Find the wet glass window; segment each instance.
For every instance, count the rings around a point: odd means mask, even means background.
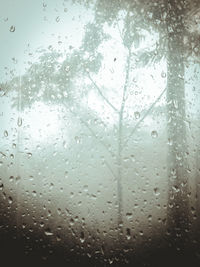
[[[34,0],[7,0],[0,3],[0,205],[0,242],[2,261],[29,266],[97,266],[199,266],[200,260],[200,116],[200,0],[122,0]]]

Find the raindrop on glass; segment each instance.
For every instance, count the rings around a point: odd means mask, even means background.
[[[128,220],[132,219],[133,215],[132,213],[126,213],[126,217]]]
[[[20,128],[22,125],[22,118],[20,116],[17,121],[17,124]]]
[[[127,240],[130,240],[131,238],[131,232],[129,228],[127,228],[126,231],[126,236]]]
[[[12,25],[10,28],[10,32],[15,32],[15,26]]]
[[[56,17],[56,22],[59,22],[60,21],[60,17],[58,17],[60,16]]]
[[[8,199],[8,203],[11,204],[13,203],[13,201],[12,197],[9,197]]]
[[[30,153],[27,153],[29,159],[30,158],[32,157],[32,153],[28,152]]]
[[[76,136],[75,135],[75,140],[77,144],[79,144],[81,140],[80,141],[80,137]]]
[[[84,243],[85,239],[84,232],[81,232],[80,237],[81,244],[82,243]]]
[[[12,145],[12,148],[16,148],[16,144],[14,142]]]
[[[134,115],[135,119],[139,119],[140,117],[140,113],[136,111],[135,113],[134,111]]]
[[[11,182],[14,180],[14,176],[10,176],[9,179],[10,183]]]
[[[154,193],[156,196],[160,195],[159,188],[155,187],[157,188],[154,188]]]
[[[164,78],[166,78],[166,74],[163,70],[161,73],[161,77]]]
[[[52,236],[53,234],[51,230],[49,229],[51,228],[47,228],[44,233],[45,233],[46,236]]]
[[[152,139],[153,138],[157,138],[158,136],[157,130],[156,132],[155,130],[151,132]]]

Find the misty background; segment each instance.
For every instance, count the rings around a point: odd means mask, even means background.
[[[0,16],[1,45],[0,56],[0,199],[0,230],[3,252],[10,246],[17,251],[14,257],[20,262],[34,261],[42,265],[69,262],[73,267],[84,262],[93,266],[118,266],[136,264],[136,266],[159,266],[161,258],[154,255],[165,255],[164,265],[184,263],[198,266],[200,259],[199,242],[200,238],[199,225],[199,180],[200,176],[199,153],[200,77],[199,72],[200,8],[199,1],[177,1],[173,0],[151,1],[97,1],[40,1],[1,1]]]

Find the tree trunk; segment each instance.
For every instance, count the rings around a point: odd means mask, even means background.
[[[118,167],[117,182],[117,190],[118,210],[118,237],[120,243],[123,235],[123,220],[122,201],[123,200],[122,193],[122,162],[123,136],[123,129],[124,111],[126,99],[126,95],[128,86],[130,69],[131,55],[131,45],[128,49],[128,53],[126,61],[126,73],[123,91],[123,93],[120,110],[119,112],[118,129],[118,146],[117,163]]]
[[[186,236],[188,229],[188,188],[186,166],[186,153],[187,145],[185,119],[185,99],[184,76],[183,40],[184,26],[183,20],[184,12],[184,1],[169,0],[167,1],[168,9],[168,19],[167,23],[168,31],[168,35],[167,78],[167,105],[168,127],[168,174],[169,184],[168,207],[168,225],[170,234],[171,246],[181,249],[186,241]]]
[[[119,240],[120,240],[123,233],[123,229],[122,231],[123,225],[122,227],[123,222],[122,205],[122,168],[122,134],[123,118],[123,114],[120,113],[119,116],[119,120],[118,137],[118,149],[117,162],[118,166],[117,185],[117,190],[118,208],[118,226]]]

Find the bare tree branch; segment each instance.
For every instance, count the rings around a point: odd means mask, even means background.
[[[142,117],[136,124],[132,130],[130,134],[126,140],[125,141],[122,148],[123,151],[123,149],[127,144],[130,138],[134,133],[137,129],[138,127],[143,121],[146,117],[152,110],[156,104],[161,98],[167,89],[166,87],[155,101],[145,113]]]
[[[71,113],[75,116],[74,117],[78,119],[90,132],[95,139],[106,149],[106,152],[107,150],[112,157],[114,153],[108,149],[108,146],[98,138],[96,134],[90,127],[87,122],[83,120],[80,116],[77,115],[77,113],[68,108],[69,107],[65,105],[70,112]]]
[[[116,181],[117,179],[117,177],[111,167],[107,161],[105,161],[105,164],[110,171],[113,176],[115,179]]]
[[[117,108],[115,108],[112,104],[102,93],[100,88],[99,87],[94,81],[88,72],[87,73],[88,77],[93,84],[97,90],[98,92],[101,96],[106,102],[114,111],[118,113],[119,111],[118,112]]]
[[[123,44],[123,37],[119,26],[118,19],[117,21],[117,26],[119,33],[120,36],[121,38]]]
[[[127,58],[127,64],[126,68],[127,68],[125,80],[123,91],[122,101],[121,104],[121,108],[120,112],[123,113],[124,111],[126,99],[126,95],[128,86],[130,71],[131,53],[132,55],[131,51],[131,47],[130,46],[129,51]]]

